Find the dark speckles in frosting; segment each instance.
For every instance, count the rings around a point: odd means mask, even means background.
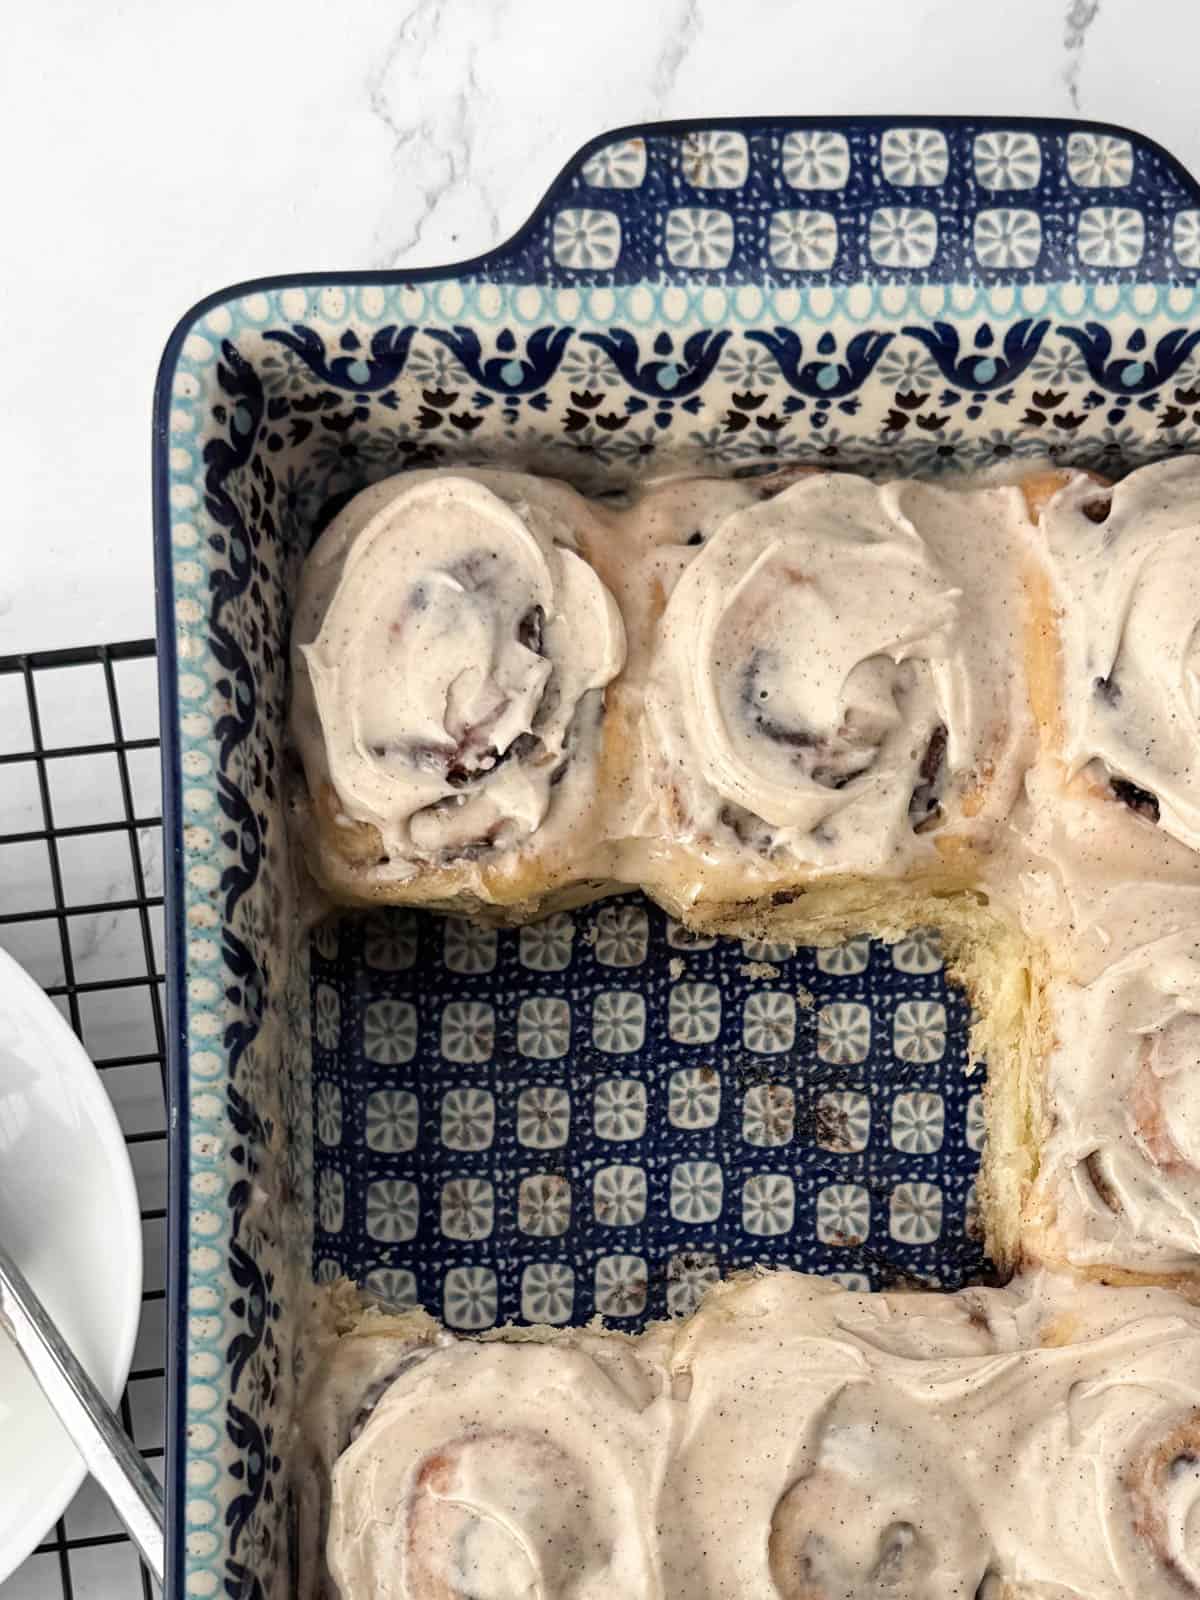
[[[1200,1311],[1162,1289],[1118,1290],[1037,1275],[1003,1290],[975,1289],[951,1296],[851,1294],[819,1279],[781,1272],[718,1287],[689,1322],[659,1325],[637,1339],[573,1330],[538,1340],[447,1343],[390,1383],[357,1437],[333,1465],[327,1562],[344,1600],[367,1594],[382,1600],[901,1600],[1088,1596],[1090,1600],[1168,1600],[1200,1590]],[[343,1349],[335,1349],[320,1382],[336,1393]],[[355,1336],[351,1371],[364,1382],[362,1335]]]
[[[554,505],[530,504],[520,491],[538,492],[531,480],[492,475],[491,485],[469,475],[433,474],[378,486],[357,497],[326,532],[306,567],[294,645],[298,689],[292,723],[310,774],[326,774],[347,816],[375,828],[393,871],[461,856],[477,844],[520,843],[541,826],[553,802],[554,779],[570,755],[579,710],[611,681],[625,661],[624,631],[614,601],[592,567],[573,549],[575,531],[555,518]]]
[[[906,871],[922,851],[913,835],[936,828],[949,806],[957,819],[992,812],[985,789],[1010,799],[1019,778],[1016,756],[1029,730],[1019,673],[1013,672],[1011,652],[1017,621],[1016,545],[1027,529],[1020,498],[1012,488],[978,488],[969,496],[920,484],[875,484],[843,474],[810,475],[764,500],[731,511],[681,576],[667,604],[647,694],[648,717],[673,804],[693,838],[719,837],[727,815],[756,817],[770,838],[764,849],[817,868]],[[753,833],[743,824],[735,836],[744,843]]]
[[[1058,595],[1063,656],[1064,757],[1071,771],[1091,767],[1131,809],[1197,850],[1200,846],[1200,460],[1191,455],[1140,468],[1103,495],[1087,477],[1076,477],[1049,502],[1041,517],[1045,554]]]

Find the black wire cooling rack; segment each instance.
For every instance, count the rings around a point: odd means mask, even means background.
[[[139,1195],[145,1266],[142,1315],[133,1365],[120,1409],[124,1425],[153,1468],[161,1474],[164,1442],[166,1144],[161,811],[153,640],[0,656],[0,943],[42,984],[83,1042],[109,1090],[129,1148]],[[3,1600],[131,1600],[138,1590],[149,1600],[155,1586],[101,1492],[88,1480],[48,1538],[2,1588]]]

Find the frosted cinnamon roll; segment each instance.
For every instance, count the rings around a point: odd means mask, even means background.
[[[1050,1030],[1042,1093],[1045,1134],[1024,1223],[1026,1255],[1066,1263],[1109,1277],[1129,1273],[1161,1275],[1194,1274],[1200,1264],[1200,918],[1179,931],[1134,944],[1086,982],[1058,977],[1049,987]],[[1169,929],[1175,907],[1165,887],[1143,907],[1144,919]],[[1195,893],[1191,895],[1191,916],[1200,912]]]
[[[305,564],[293,633],[292,730],[306,769],[309,856],[319,877],[350,898],[536,905],[547,889],[566,876],[587,877],[600,767],[605,759],[604,693],[625,660],[624,628],[612,597],[586,558],[587,544],[601,535],[601,514],[564,486],[508,472],[417,472],[367,488],[336,517]]]
[[[1031,725],[1013,644],[1024,628],[1014,550],[1028,531],[1024,503],[1014,487],[980,488],[967,495],[918,483],[877,485],[844,474],[822,473],[728,517],[680,577],[663,616],[646,698],[651,777],[660,794],[660,830],[691,853],[694,881],[679,895],[683,902],[730,893],[728,878],[770,884],[833,874],[902,875],[946,866],[962,848],[981,844],[1012,804]]]
[[[386,1595],[405,1600],[521,1600],[527,1596],[641,1600],[645,1573],[654,1569],[654,1529],[647,1516],[670,1415],[661,1398],[662,1369],[626,1341],[571,1334],[550,1343],[457,1343],[402,1371],[384,1390],[333,1466],[327,1544],[328,1572],[340,1596]]]
[[[394,1367],[395,1339],[362,1332],[320,1353],[315,1415],[341,1409],[343,1442],[325,1457],[330,1505],[326,1557],[334,1595],[382,1600],[644,1600],[715,1600],[726,1595],[769,1600],[1059,1600],[1168,1600],[1200,1591],[1200,1310],[1166,1289],[1108,1289],[1046,1274],[953,1295],[847,1293],[828,1282],[781,1270],[714,1289],[693,1318],[637,1337],[541,1330],[475,1343],[419,1332],[424,1354],[363,1400],[364,1344]]]
[[[1108,1290],[1038,1275],[1004,1290],[968,1290],[952,1296],[847,1294],[817,1280],[776,1273],[716,1291],[677,1338],[671,1357],[675,1386],[689,1374],[688,1421],[664,1481],[662,1561],[674,1596],[759,1595],[777,1600],[919,1600],[1086,1595],[1092,1600],[1142,1600],[1194,1593],[1200,1550],[1200,1477],[1195,1453],[1200,1422],[1200,1313],[1169,1291]],[[740,1532],[714,1539],[711,1530],[727,1526]]]
[[[1070,778],[1082,773],[1138,815],[1197,850],[1200,846],[1200,509],[1200,459],[1183,457],[1139,468],[1112,488],[1076,473],[1043,507],[1041,522],[1060,656],[1056,743]]]

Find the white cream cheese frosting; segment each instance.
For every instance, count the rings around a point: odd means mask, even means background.
[[[1029,1600],[1152,1600],[1200,1592],[1200,1311],[1164,1289],[1110,1290],[1038,1274],[1007,1288],[946,1294],[852,1295],[823,1280],[779,1272],[718,1288],[689,1322],[656,1327],[638,1339],[571,1332],[536,1341],[427,1345],[419,1362],[397,1339],[345,1339],[323,1361],[320,1383],[342,1413],[329,1508],[327,1564],[344,1600],[370,1594],[378,1600],[600,1600],[956,1600],[1016,1596]],[[347,1383],[339,1365],[345,1347],[358,1346]],[[363,1344],[377,1345],[374,1372],[364,1374]],[[400,1350],[408,1364],[388,1383]]]
[[[1187,844],[1193,596],[1200,566],[1188,559],[1200,489],[1200,460],[1141,468],[1110,492],[1079,474],[1052,498],[1035,528],[1020,487],[995,483],[952,489],[908,481],[877,485],[847,474],[786,472],[755,480],[689,479],[651,486],[621,509],[585,501],[564,485],[498,471],[418,472],[367,489],[336,518],[307,561],[295,634],[293,723],[313,791],[334,790],[346,824],[373,828],[388,880],[446,865],[486,900],[484,873],[516,868],[517,899],[535,902],[548,883],[646,883],[678,914],[829,874],[902,881],[928,870],[971,884],[1045,958],[1047,1033],[1030,1041],[1034,1134],[1014,1111],[1012,1135],[991,1148],[1041,1144],[1041,1169],[1027,1217],[1032,1252],[1089,1265],[1162,1272],[1196,1267],[1199,1151],[1179,1133],[1161,1140],[1133,1107],[1133,1087],[1150,1085],[1177,1125],[1200,1100],[1200,1034],[1186,1024],[1190,990],[1175,993],[1176,1022],[1126,1019],[1151,1007],[1162,938],[1200,926],[1196,910],[1162,910],[1171,896],[1200,899],[1200,855]],[[1029,688],[1030,572],[1052,579],[1061,725],[1039,750]],[[1168,1074],[1143,1062],[1160,1030],[1179,1064]],[[1153,730],[1145,766],[1125,757],[1138,728]]]
[[[539,829],[552,805],[554,787],[573,754],[594,761],[600,693],[622,668],[625,651],[624,627],[611,595],[575,547],[576,531],[561,518],[554,494],[539,495],[537,482],[512,475],[422,474],[367,489],[329,528],[306,565],[292,645],[298,686],[293,723],[310,774],[326,774],[347,817],[375,828],[391,868],[449,860],[474,847],[518,846]]]
[[[1130,801],[1155,816],[1161,827],[1195,849],[1200,847],[1200,458],[1185,456],[1138,469],[1108,491],[1081,474],[1051,500],[1041,516],[1046,558],[1057,595],[1062,652],[1063,756],[1072,772],[1098,762]]]
[[[1029,524],[1018,489],[977,489],[970,497],[919,483],[874,484],[846,474],[810,476],[768,500],[732,511],[682,574],[666,606],[646,697],[650,748],[659,760],[670,826],[730,849],[748,842],[760,856],[776,855],[835,870],[903,870],[919,850],[914,838],[953,816],[1006,813],[1020,780],[1018,753],[1030,730],[1027,700],[1012,654],[1021,626],[1015,544]]]
[[[1159,1273],[1193,1272],[1200,1263],[1200,893],[1164,890],[1144,908],[1155,907],[1158,936],[1145,942],[1122,936],[1122,915],[1141,918],[1137,891],[1114,894],[1106,910],[1107,936],[1116,939],[1112,958],[1095,973],[1055,977],[1048,988],[1051,1032],[1044,1068],[1045,1131],[1029,1213],[1055,1256],[1081,1266],[1106,1264]]]

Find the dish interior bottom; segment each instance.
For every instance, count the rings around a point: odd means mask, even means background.
[[[313,1273],[319,1282],[344,1274],[396,1305],[422,1304],[456,1330],[474,1331],[509,1322],[583,1323],[596,1314],[629,1332],[668,1313],[687,1313],[713,1278],[759,1263],[821,1273],[858,1289],[914,1282],[950,1290],[988,1273],[975,1197],[983,1130],[983,1070],[966,1073],[969,1003],[947,980],[935,938],[917,930],[895,946],[860,938],[831,950],[693,937],[640,895],[630,894],[518,929],[486,930],[460,920],[394,909],[348,915],[315,931],[310,948],[314,1187]]]

